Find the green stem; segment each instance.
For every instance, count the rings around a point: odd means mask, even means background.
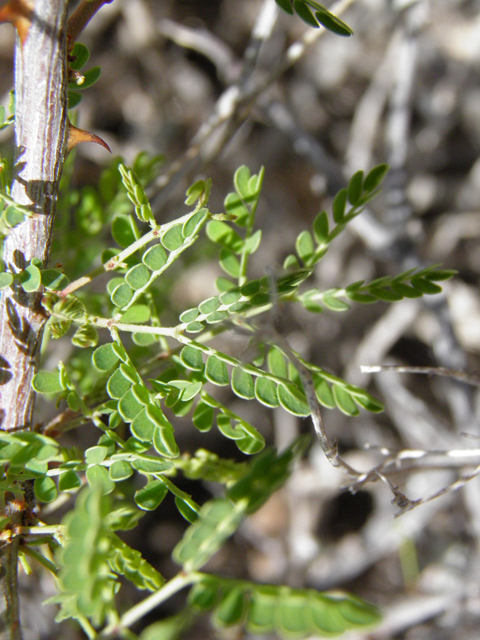
[[[160,605],[180,590],[201,580],[202,574],[194,572],[189,573],[181,572],[165,584],[157,591],[149,596],[126,612],[115,625],[110,625],[106,627],[99,637],[104,638],[117,634],[124,628],[129,627]]]
[[[257,196],[249,212],[248,220],[246,228],[245,241],[251,236],[254,227],[255,217],[264,177],[264,167],[261,167],[259,174],[259,182],[257,188]],[[250,255],[246,248],[246,242],[244,242],[240,260],[240,272],[238,280],[239,287],[247,281],[247,274],[248,262]],[[243,202],[244,206],[248,210],[247,203]]]
[[[22,546],[22,553],[31,557],[38,561],[41,564],[52,573],[56,576],[60,568],[58,566],[35,549],[28,546]]]
[[[63,298],[89,283],[96,277],[106,272],[111,271],[125,266],[122,262],[138,250],[152,241],[160,239],[169,229],[182,223],[189,219],[192,214],[188,213],[180,218],[153,229],[131,244],[118,254],[110,259],[105,263],[84,276],[69,284],[59,295]],[[221,216],[212,216],[218,218]]]

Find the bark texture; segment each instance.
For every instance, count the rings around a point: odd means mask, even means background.
[[[45,266],[49,254],[51,233],[67,135],[66,78],[66,11],[68,0],[36,0],[30,28],[23,47],[17,37],[15,65],[16,111],[15,132],[16,139],[15,172],[12,195],[16,202],[29,207],[34,215],[11,231],[4,245],[4,259],[9,271],[18,272],[25,268],[32,258],[38,257]],[[0,309],[0,428],[7,430],[30,428],[34,398],[31,383],[35,371],[41,336],[46,319],[40,305],[41,293],[27,294],[18,286],[2,294]]]
[[[15,201],[29,208],[33,215],[12,230],[4,244],[4,259],[7,269],[14,273],[23,270],[34,257],[39,258],[45,267],[48,258],[59,183],[66,148],[67,122],[66,16],[68,0],[35,0],[27,35],[23,34],[23,42],[17,37],[15,59],[15,82],[16,102],[15,139],[16,143],[14,177],[11,194]],[[41,293],[26,294],[18,285],[2,292],[0,300],[0,428],[8,431],[31,428],[34,399],[32,380],[36,368],[42,334],[46,319],[41,306]],[[11,516],[10,531],[3,532],[0,547],[0,586],[3,596],[0,606],[0,639],[21,640],[17,586],[17,567],[19,538],[15,534],[15,526],[21,524],[26,512],[12,512],[13,503],[6,506]]]

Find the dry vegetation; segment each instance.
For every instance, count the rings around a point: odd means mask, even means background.
[[[383,607],[385,618],[380,628],[369,634],[352,634],[348,639],[473,640],[478,637],[480,602],[480,481],[477,477],[458,490],[413,508],[396,519],[389,481],[411,500],[425,499],[476,470],[480,456],[475,374],[480,352],[480,160],[480,2],[476,0],[355,0],[342,16],[356,34],[347,40],[324,32],[294,64],[287,63],[286,51],[296,40],[317,35],[298,19],[263,14],[271,33],[251,39],[262,12],[274,8],[273,0],[161,0],[116,0],[102,9],[81,39],[91,48],[91,62],[102,66],[102,77],[78,107],[80,127],[99,133],[128,164],[140,150],[166,154],[168,162],[150,191],[158,217],[167,220],[182,210],[185,188],[200,176],[213,178],[212,210],[219,212],[237,166],[266,167],[266,182],[257,220],[265,233],[264,250],[255,255],[254,268],[258,277],[280,265],[298,233],[309,226],[318,211],[330,208],[333,195],[351,173],[385,161],[393,167],[381,197],[339,238],[317,271],[317,287],[328,288],[438,262],[459,272],[440,295],[393,304],[355,305],[349,313],[282,313],[277,329],[304,356],[353,383],[367,387],[386,404],[386,413],[349,418],[336,411],[323,411],[327,429],[350,464],[365,472],[386,459],[384,479],[366,484],[354,495],[342,489],[349,480],[328,464],[319,446],[314,446],[287,486],[250,519],[210,566],[222,574],[301,586],[348,589]],[[142,540],[132,541],[166,575],[173,573],[169,553],[185,527],[175,510],[162,509],[162,521],[152,513],[140,527]],[[248,405],[242,408],[272,444],[282,447],[298,433],[312,431],[310,421]],[[212,294],[217,265],[213,259],[185,266],[174,304],[185,308]],[[109,160],[102,148],[84,144],[78,153],[75,178],[78,185],[93,183]],[[446,377],[394,372],[361,373],[360,365],[379,364],[445,368],[472,374],[469,384]],[[0,91],[5,98],[11,85],[12,34],[9,26],[0,29]],[[181,450],[225,445],[213,436],[194,433],[185,419],[178,425]],[[224,637],[205,625],[192,631],[190,638]],[[42,639],[51,637],[50,608],[44,611]],[[398,449],[437,452],[429,456],[397,454]],[[239,94],[241,104],[229,118],[228,107]],[[234,336],[232,348],[240,354],[244,343]],[[216,490],[206,485],[200,501]],[[45,419],[39,402],[36,421]],[[1,138],[3,153],[12,140]],[[38,628],[39,607],[32,605]],[[441,452],[464,451],[455,457]],[[46,584],[41,599],[52,589]],[[235,455],[233,448],[219,453]]]

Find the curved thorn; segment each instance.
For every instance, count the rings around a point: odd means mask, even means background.
[[[106,142],[97,135],[76,127],[69,122],[68,123],[68,130],[67,153],[68,153],[76,146],[81,143],[86,142],[93,142],[99,144],[111,153],[111,150]]]

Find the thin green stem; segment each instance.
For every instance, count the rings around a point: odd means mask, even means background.
[[[27,555],[36,560],[43,566],[56,576],[60,568],[58,566],[35,549],[31,547],[24,545],[21,551],[23,554]]]
[[[19,532],[22,535],[42,535],[40,536],[50,535],[58,539],[62,539],[64,535],[65,529],[64,525],[48,525],[46,526],[24,526],[20,527]]]
[[[255,217],[264,177],[264,167],[262,167],[259,172],[259,181],[257,187],[257,196],[251,207],[247,221],[245,237],[245,241],[243,245],[240,261],[240,272],[238,280],[239,287],[247,281],[247,275],[248,261],[251,254],[248,249],[246,241],[252,234],[255,221]],[[243,202],[244,206],[248,210],[247,203]]]
[[[192,216],[191,212],[178,219],[155,228],[150,231],[131,244],[118,254],[110,259],[102,265],[84,276],[71,283],[64,289],[60,292],[59,296],[64,297],[84,286],[103,273],[117,269],[125,266],[124,261],[138,250],[152,241],[160,239],[171,228],[187,221]],[[212,216],[221,220],[224,216]]]
[[[129,627],[149,613],[180,590],[201,580],[202,574],[194,572],[189,573],[181,572],[165,584],[157,591],[149,596],[126,612],[115,625],[110,625],[105,628],[99,637],[104,638],[120,633],[123,628]]]

